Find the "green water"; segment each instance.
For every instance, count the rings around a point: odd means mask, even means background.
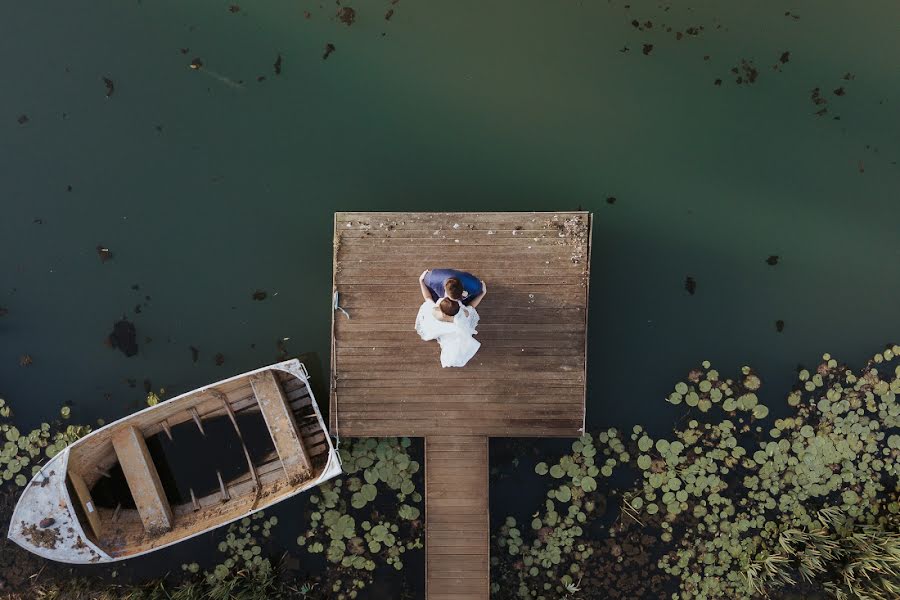
[[[280,338],[291,353],[314,353],[328,365],[332,212],[339,210],[557,210],[581,208],[594,211],[589,354],[589,427],[645,423],[664,431],[676,414],[660,403],[673,381],[704,358],[726,372],[751,363],[765,379],[769,405],[778,405],[799,363],[811,364],[825,350],[856,365],[898,335],[897,299],[900,294],[900,29],[896,2],[693,3],[552,2],[360,2],[352,27],[334,19],[335,5],[300,2],[246,3],[234,15],[220,2],[106,2],[6,3],[0,10],[0,308],[0,390],[25,426],[53,417],[63,402],[72,402],[73,422],[118,418],[144,405],[143,380],[176,393],[277,360]],[[140,353],[130,359],[102,341],[124,314],[137,325]],[[729,68],[751,59],[760,72],[753,85],[737,85]],[[699,36],[678,40],[660,26],[704,26]],[[829,112],[817,118],[810,91],[820,87]],[[102,264],[94,248],[108,246],[115,258]],[[683,289],[686,275],[698,282],[694,296]],[[631,20],[653,21],[653,29],[638,31]],[[115,92],[107,99],[103,76],[114,81]],[[32,366],[18,366],[22,354],[32,355]],[[188,68],[193,58],[203,59],[203,70]],[[269,293],[263,302],[251,299],[257,289]],[[280,76],[272,68],[279,53],[283,58]],[[787,50],[790,62],[773,69]],[[322,60],[327,42],[336,50]]]

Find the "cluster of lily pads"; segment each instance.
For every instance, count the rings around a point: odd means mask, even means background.
[[[269,558],[263,555],[261,542],[258,537],[270,538],[272,527],[277,526],[278,519],[274,515],[266,520],[264,510],[229,525],[225,538],[218,546],[218,551],[226,557],[213,568],[202,573],[203,580],[210,590],[208,597],[230,597],[225,593],[232,587],[249,587],[248,582],[262,590],[268,590],[273,587],[275,575],[273,566]],[[182,565],[182,569],[187,573],[196,574],[200,572],[200,565],[194,562]],[[212,592],[218,590],[219,596]]]
[[[798,384],[786,399],[790,416],[768,423],[769,411],[757,398],[762,379],[747,366],[736,379],[723,379],[706,361],[675,386],[667,402],[689,407],[682,423],[666,438],[655,438],[638,425],[627,436],[613,430],[583,436],[557,464],[537,463],[535,473],[550,478],[545,506],[535,513],[530,528],[519,528],[511,516],[496,534],[495,563],[507,566],[493,582],[494,595],[547,600],[577,594],[587,584],[615,582],[592,571],[612,568],[595,559],[600,555],[639,565],[643,578],[665,578],[678,590],[674,598],[749,598],[801,587],[838,598],[900,598],[900,462],[900,347],[894,346],[875,355],[858,375],[826,353],[815,369],[798,371]],[[625,474],[638,473],[637,484],[622,491],[616,523],[609,527],[593,521],[601,511],[587,511],[588,502],[599,503],[596,478],[610,477],[617,466],[626,466]],[[616,535],[635,536],[638,530],[654,541],[627,554]],[[621,597],[607,590],[590,590],[604,596]],[[859,539],[869,540],[861,550]]]
[[[564,597],[568,593],[577,593],[583,574],[581,566],[595,551],[584,530],[599,506],[605,510],[605,500],[597,492],[597,477],[610,475],[618,459],[627,461],[629,457],[614,429],[600,434],[607,445],[600,456],[592,435],[588,434],[572,443],[572,453],[563,457],[552,466],[540,461],[535,467],[535,473],[552,479],[543,507],[533,514],[530,523],[520,525],[514,517],[508,516],[495,539],[500,551],[492,553],[493,572],[497,572],[505,556],[521,567],[515,569],[513,578],[503,577],[510,572],[502,569],[492,580],[492,593],[497,594],[514,590],[519,598],[547,599]]]
[[[379,564],[386,564],[399,571],[403,568],[403,557],[407,551],[423,548],[421,514],[422,494],[416,489],[416,477],[421,465],[410,456],[411,439],[407,438],[356,438],[339,450],[346,476],[324,483],[309,497],[313,509],[309,515],[310,528],[296,540],[312,554],[324,554],[329,562],[340,567],[329,584],[336,600],[353,599],[372,580],[373,572]],[[374,502],[380,497],[387,500],[376,507]]]
[[[0,477],[3,483],[11,481],[20,487],[25,486],[33,475],[39,471],[43,463],[57,454],[68,445],[90,432],[90,427],[70,425],[64,427],[58,423],[43,423],[38,427],[26,433],[19,430],[10,420],[13,415],[11,409],[4,399],[0,398],[0,417],[4,418],[0,425],[0,432],[3,436],[3,446],[0,452]],[[61,417],[67,420],[70,415],[69,406],[62,406]]]

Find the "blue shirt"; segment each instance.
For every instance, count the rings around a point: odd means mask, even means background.
[[[434,302],[446,295],[444,285],[447,279],[454,277],[459,279],[464,289],[469,294],[465,295],[462,300],[464,304],[468,304],[471,299],[481,293],[482,289],[481,281],[477,277],[470,273],[452,269],[441,268],[443,269],[432,269],[425,278],[424,282],[431,291]]]

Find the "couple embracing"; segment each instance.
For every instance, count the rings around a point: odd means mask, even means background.
[[[486,284],[470,273],[451,269],[424,270],[419,279],[421,292],[424,300],[416,318],[415,328],[423,340],[437,340],[441,348],[441,367],[462,367],[473,357],[480,347],[480,342],[474,339],[479,318],[476,308],[486,294]]]

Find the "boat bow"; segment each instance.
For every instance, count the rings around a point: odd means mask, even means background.
[[[17,503],[9,527],[8,538],[27,550],[45,558],[68,563],[82,564],[108,561],[112,559],[88,539],[74,511],[66,483],[69,452],[67,447],[48,462],[30,482]]]

